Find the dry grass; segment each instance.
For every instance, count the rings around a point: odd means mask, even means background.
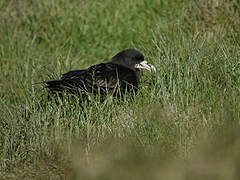
[[[234,31],[239,32],[240,18],[239,20],[240,14],[240,4],[238,0],[228,1],[210,0],[212,1],[194,1],[194,2],[192,6],[187,12],[185,20],[193,31],[194,33],[210,31],[210,32],[225,33],[228,28],[230,29],[234,29]]]

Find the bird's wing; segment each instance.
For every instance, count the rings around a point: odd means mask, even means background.
[[[50,89],[55,91],[70,90],[78,89],[88,91],[92,90],[92,88],[96,89],[97,88],[109,89],[113,89],[117,87],[118,83],[117,70],[116,65],[115,65],[111,63],[102,63],[100,64],[94,65],[88,68],[89,69],[71,71],[67,73],[63,74],[60,80],[47,81],[47,87]]]
[[[97,65],[91,66],[88,70],[87,76],[86,76],[85,80],[93,86],[101,87],[102,88],[106,88],[109,90],[117,89],[120,87],[121,89],[125,89],[127,88],[128,90],[134,88],[135,90],[138,86],[138,83],[139,79],[138,74],[132,70],[123,66],[112,63],[102,63]]]
[[[102,63],[90,67],[85,77],[85,81],[93,86],[95,86],[105,88],[116,88],[118,84],[118,74],[116,66],[112,63]]]
[[[85,69],[83,70],[76,70],[68,72],[64,74],[62,74],[61,79],[62,80],[72,78],[76,78],[82,76],[80,75],[85,75],[83,74],[87,72],[87,70]]]

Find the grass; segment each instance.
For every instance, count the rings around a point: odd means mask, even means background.
[[[240,164],[239,154],[240,84],[240,50],[239,21],[240,9],[238,0],[217,0],[196,2],[188,0],[166,1],[149,0],[139,1],[119,1],[118,3],[108,0],[94,1],[26,0],[21,3],[15,0],[1,0],[0,5],[0,118],[0,179],[142,179],[236,179],[240,177],[238,171]],[[95,63],[106,62],[119,51],[128,48],[136,48],[145,54],[147,60],[157,67],[157,73],[153,75],[143,71],[141,87],[137,95],[130,97],[126,96],[121,102],[108,95],[103,103],[97,98],[90,97],[90,101],[74,97],[66,98],[57,105],[54,100],[48,100],[46,91],[40,86],[33,86],[31,83],[58,77],[62,73],[75,69],[85,68]]]

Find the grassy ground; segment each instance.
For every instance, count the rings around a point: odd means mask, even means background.
[[[59,0],[26,0],[22,1],[12,0],[1,0],[0,5],[0,152],[0,179],[195,179],[239,179],[240,155],[239,127],[240,113],[240,4],[238,0],[214,0],[210,1],[168,0],[119,1],[105,0],[98,1],[88,0],[73,0],[69,1]],[[74,98],[66,99],[57,106],[54,100],[47,99],[47,92],[40,86],[32,86],[32,83],[57,77],[66,71],[87,67],[92,64],[107,61],[118,52],[127,48],[136,48],[145,54],[147,60],[157,67],[157,73],[153,75],[147,72],[143,73],[142,83],[138,94],[133,97],[128,97],[118,102],[109,95],[103,103],[93,97],[90,102]]]

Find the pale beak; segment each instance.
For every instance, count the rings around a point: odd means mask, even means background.
[[[150,71],[154,73],[156,73],[156,68],[152,65],[147,63],[147,61],[144,61],[140,62],[141,63],[135,65],[135,68],[138,69],[145,69]]]

